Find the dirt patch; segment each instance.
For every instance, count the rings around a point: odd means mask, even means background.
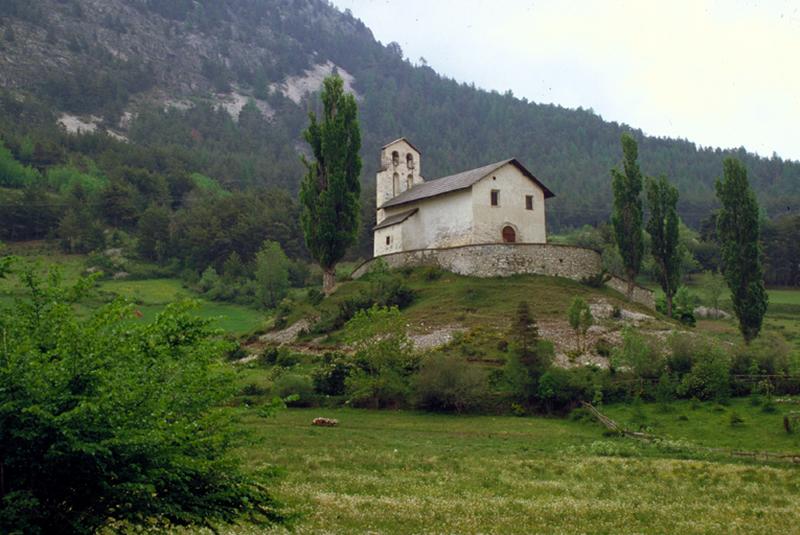
[[[262,342],[280,345],[288,344],[294,342],[297,338],[301,331],[308,330],[311,324],[309,320],[305,319],[301,319],[285,329],[268,333],[263,335],[258,339]]]

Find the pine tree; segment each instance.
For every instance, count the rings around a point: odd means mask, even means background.
[[[335,283],[335,267],[344,255],[348,247],[354,243],[358,233],[360,209],[359,205],[361,161],[359,154],[361,139],[355,97],[344,94],[342,78],[331,76],[324,80],[322,95],[324,109],[322,121],[318,122],[314,112],[309,113],[310,124],[304,132],[304,138],[311,146],[314,160],[301,159],[308,170],[301,184],[300,199],[302,207],[301,222],[307,246],[312,256],[323,268],[323,289],[327,295],[332,291]]]
[[[511,337],[517,347],[517,349],[523,357],[528,356],[531,352],[535,353],[539,335],[537,323],[535,319],[531,313],[527,302],[521,301],[518,305],[515,318],[514,326],[511,333]]]
[[[755,196],[748,183],[746,167],[738,160],[733,158],[726,158],[724,162],[724,178],[716,181],[716,192],[722,206],[717,219],[717,233],[721,245],[722,271],[731,292],[733,307],[738,320],[741,333],[747,343],[758,336],[768,304],[768,298],[765,288],[761,259],[759,209]]]
[[[647,204],[650,215],[646,228],[651,237],[652,254],[657,268],[657,278],[666,297],[667,315],[672,317],[673,299],[680,283],[681,275],[681,255],[679,249],[679,217],[677,212],[678,190],[662,176],[658,179],[648,178],[646,182],[646,194]]]
[[[640,197],[642,186],[642,174],[637,161],[638,155],[638,149],[636,141],[626,132],[621,138],[624,156],[624,173],[617,169],[612,169],[612,185],[614,200],[612,219],[617,246],[623,260],[628,284],[628,299],[632,297],[636,277],[640,270],[643,253],[642,214],[642,203]]]

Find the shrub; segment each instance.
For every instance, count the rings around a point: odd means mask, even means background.
[[[324,294],[319,288],[313,287],[315,288],[309,288],[306,293],[308,302],[315,306],[319,305],[324,299]]]
[[[625,367],[630,369],[637,377],[646,378],[655,378],[660,376],[664,366],[663,359],[650,340],[637,333],[633,328],[626,327],[623,332],[623,345],[612,350],[611,361],[612,365],[617,369]]]
[[[355,367],[345,382],[347,394],[351,403],[357,406],[367,406],[377,408],[398,407],[406,403],[410,389],[408,377],[418,369],[418,359],[406,334],[405,323],[397,307],[385,308],[374,306],[368,310],[359,312],[346,324],[346,338],[355,348]]]
[[[700,399],[727,399],[730,394],[730,360],[722,349],[708,342],[698,343],[691,371],[683,377],[677,389],[679,395],[696,397]]]
[[[414,381],[414,393],[417,407],[427,410],[436,411],[453,411],[457,413],[480,410],[484,405],[488,392],[485,372],[475,366],[470,365],[458,358],[449,356],[433,355],[423,362],[421,368]]]
[[[263,349],[258,358],[258,363],[263,366],[270,366],[275,364],[279,353],[278,347],[274,346],[268,346]]]
[[[611,276],[606,269],[602,269],[601,271],[593,275],[582,278],[580,282],[590,287],[595,288],[602,288],[608,280],[610,280]]]
[[[740,426],[744,424],[744,419],[736,412],[734,411],[730,414],[729,418],[729,422],[731,426],[736,427]]]
[[[543,374],[539,381],[538,396],[548,412],[569,410],[581,401],[593,399],[595,388],[594,373],[591,369],[585,368],[565,369],[553,367]]]
[[[424,272],[424,276],[427,281],[435,281],[440,279],[444,274],[444,270],[436,266],[433,266],[426,268]]]
[[[756,374],[777,375],[787,373],[789,368],[791,350],[785,339],[777,334],[765,333],[748,344],[740,344],[733,350],[732,373],[745,375]]]
[[[314,390],[311,378],[305,375],[289,373],[285,373],[276,380],[273,386],[273,393],[283,399],[292,397],[296,399],[287,400],[287,405],[300,407],[313,405],[314,397]]]
[[[85,280],[70,288],[60,288],[54,278],[48,287],[40,284],[32,273],[25,274],[32,295],[0,313],[0,323],[5,331],[0,380],[1,392],[15,392],[0,403],[0,454],[5,478],[0,511],[0,533],[96,533],[112,518],[120,522],[149,523],[142,531],[159,524],[205,526],[238,520],[243,514],[250,521],[274,517],[273,503],[264,489],[265,479],[242,467],[233,449],[237,444],[235,426],[219,410],[237,391],[231,371],[220,362],[227,345],[204,321],[191,315],[186,303],[168,305],[152,322],[130,321],[133,308],[119,301],[78,315],[73,305],[91,283]]]
[[[315,389],[320,394],[335,396],[342,395],[345,393],[346,380],[350,373],[353,367],[352,363],[344,354],[328,352],[324,354],[322,361],[319,367],[315,369],[312,375]]]
[[[668,340],[668,344],[670,348],[670,352],[667,358],[666,365],[670,372],[676,374],[680,377],[690,372],[693,364],[693,356],[695,348],[695,341],[690,337],[680,333],[673,333]]]

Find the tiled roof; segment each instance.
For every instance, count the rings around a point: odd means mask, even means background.
[[[510,163],[516,166],[523,174],[527,176],[543,189],[545,199],[555,195],[535,177],[516,159],[508,159],[485,166],[419,184],[384,203],[380,208],[392,207],[443,194],[468,188],[483,178],[505,165]]]
[[[392,216],[386,218],[375,226],[372,230],[376,230],[387,227],[397,224],[401,223],[413,215],[418,211],[418,208],[414,208],[414,209],[399,213]]]

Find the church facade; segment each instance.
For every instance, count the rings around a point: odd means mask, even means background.
[[[377,223],[374,229],[374,257],[414,250],[445,248],[468,245],[502,243],[546,243],[545,200],[555,195],[516,159],[509,159],[434,180],[426,181],[421,174],[421,152],[404,137],[382,147],[380,158],[380,169],[377,175]]]

